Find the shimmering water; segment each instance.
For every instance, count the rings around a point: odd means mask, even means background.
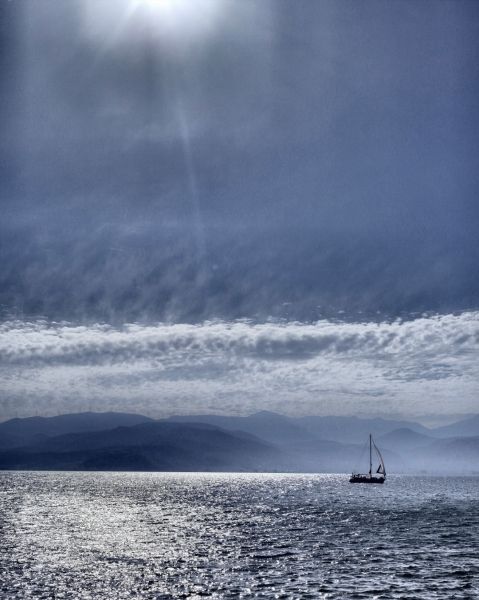
[[[402,598],[479,598],[479,478],[444,478],[391,477],[384,486],[350,485],[346,476],[318,475],[82,473],[5,473],[0,473],[0,594],[2,598],[85,598],[98,599],[137,598]]]

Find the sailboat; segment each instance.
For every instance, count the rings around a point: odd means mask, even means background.
[[[371,434],[369,434],[369,474],[352,473],[350,480],[349,478],[350,483],[370,483],[383,484],[386,478],[386,471],[384,461],[380,452],[373,440]],[[375,473],[372,472],[372,454],[373,446],[380,463]]]

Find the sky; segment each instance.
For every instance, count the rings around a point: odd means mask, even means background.
[[[175,413],[214,412],[245,414],[266,408],[289,414],[346,414],[412,417],[429,422],[477,412],[479,348],[479,116],[479,4],[465,0],[445,1],[179,0],[15,0],[0,3],[0,119],[0,418],[74,411],[121,409],[161,416]]]

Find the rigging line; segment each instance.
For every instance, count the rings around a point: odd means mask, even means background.
[[[355,473],[359,473],[361,468],[361,465],[363,462],[364,457],[367,451],[369,442],[367,441],[363,443],[359,457],[356,462],[354,466],[354,471]]]

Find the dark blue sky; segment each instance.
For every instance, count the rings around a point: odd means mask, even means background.
[[[5,315],[44,315],[53,319],[110,321],[165,320],[176,322],[248,317],[262,321],[270,316],[309,321],[325,316],[360,318],[478,309],[479,303],[478,189],[479,3],[471,1],[353,2],[202,0],[198,10],[211,9],[211,24],[197,32],[191,14],[169,31],[155,24],[156,9],[125,1],[89,1],[19,0],[2,4],[2,92],[0,268],[0,304]]]

